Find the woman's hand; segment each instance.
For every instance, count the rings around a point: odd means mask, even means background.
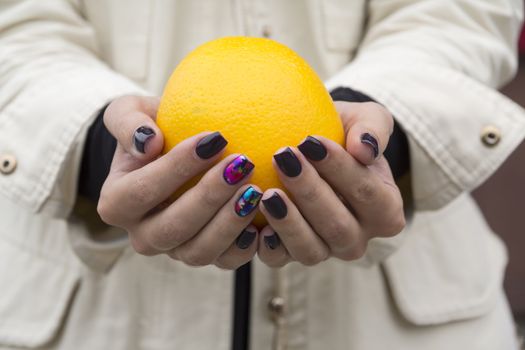
[[[307,265],[314,265],[332,256],[345,260],[356,260],[364,254],[369,240],[375,237],[390,237],[400,232],[405,226],[402,196],[393,178],[387,161],[382,156],[393,128],[393,118],[387,110],[377,103],[359,103],[335,102],[344,125],[346,136],[346,149],[331,140],[320,137],[309,137],[297,148],[280,149],[274,157],[274,165],[282,182],[292,196],[293,201],[280,189],[269,189],[263,194],[261,210],[270,224],[261,231],[258,253],[262,261],[273,267],[282,266],[291,261],[297,261]]]
[[[165,155],[159,156],[163,147],[163,136],[154,121],[159,103],[157,98],[127,96],[116,100],[108,106],[104,116],[105,125],[118,141],[110,172],[103,186],[98,206],[99,215],[106,223],[127,229],[132,247],[140,254],[151,255],[164,253],[191,266],[200,266],[214,264],[222,268],[234,269],[251,260],[257,250],[257,229],[249,224],[254,218],[261,195],[256,186],[246,185],[254,165],[243,155],[231,155],[216,164],[227,142],[219,133],[201,133],[181,142]],[[207,171],[197,185],[187,191],[174,202],[170,202],[170,196],[187,181],[207,169]]]

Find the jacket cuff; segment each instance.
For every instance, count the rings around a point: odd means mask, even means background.
[[[96,116],[101,107],[117,97],[127,94],[145,94],[144,90],[134,83],[102,66],[97,66],[92,68],[85,67],[81,69],[77,67],[34,79],[31,85],[26,87],[2,113],[1,120],[15,121],[2,126],[4,136],[0,141],[0,150],[5,150],[14,155],[18,162],[17,170],[8,176],[0,176],[0,193],[11,200],[35,212],[42,212],[52,216],[63,217],[68,216],[76,199],[78,176],[83,147],[88,127]]]
[[[325,84],[330,89],[342,86],[352,86],[375,98],[389,109],[406,133],[410,144],[411,172],[411,187],[413,191],[414,206],[415,210],[435,210],[447,205],[462,192],[472,190],[486,180],[503,162],[522,140],[525,134],[525,115],[520,107],[497,92],[477,81],[451,69],[424,64],[382,66],[358,60],[347,66]],[[497,129],[501,136],[496,145],[489,145],[483,137],[483,131],[488,127]]]
[[[408,173],[410,169],[410,161],[409,148],[407,138],[404,132],[394,117],[394,127],[387,146],[385,150],[384,155],[390,166],[393,176],[396,181],[400,178]],[[334,101],[359,102],[377,102],[375,99],[359,91],[346,87],[338,87],[329,93]]]
[[[99,112],[94,121],[89,128],[84,146],[82,157],[78,187],[78,194],[83,196],[95,203],[97,203],[99,199],[102,186],[109,173],[114,153],[117,145],[117,141],[104,125],[103,116],[108,105],[105,105]]]

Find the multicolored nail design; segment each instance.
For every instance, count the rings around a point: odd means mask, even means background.
[[[243,192],[235,204],[235,211],[239,216],[243,217],[249,215],[257,206],[263,194],[255,190],[251,185]]]
[[[254,168],[254,164],[244,155],[239,155],[241,156],[236,157],[233,161],[228,164],[224,170],[223,175],[224,180],[229,184],[233,185],[239,182],[249,174]]]

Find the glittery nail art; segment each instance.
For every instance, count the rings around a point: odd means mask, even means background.
[[[223,177],[228,184],[236,184],[249,174],[253,169],[254,165],[248,158],[243,155],[240,155],[227,165],[223,173]]]
[[[249,215],[257,206],[262,196],[262,193],[258,192],[251,185],[243,192],[235,204],[235,211],[239,216],[243,217]]]

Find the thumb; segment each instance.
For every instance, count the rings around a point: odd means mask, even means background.
[[[155,122],[156,114],[159,102],[158,98],[152,97],[124,96],[115,100],[109,105],[104,114],[104,123],[109,132],[115,137],[121,150],[131,156],[134,160],[144,164],[156,158],[162,150],[164,142],[162,134]]]
[[[344,125],[346,137],[346,148],[349,153],[360,162],[365,165],[370,165],[377,159],[381,157],[387,146],[390,136],[392,132],[394,123],[392,115],[382,106],[373,102],[359,103],[337,102],[336,106],[339,112]]]

